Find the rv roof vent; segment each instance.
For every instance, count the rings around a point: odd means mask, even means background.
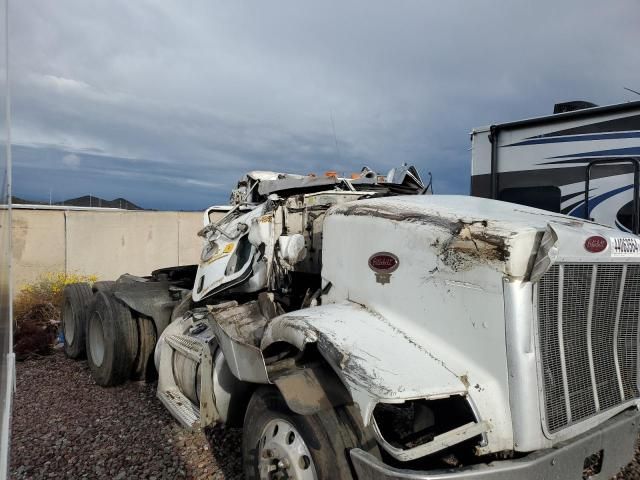
[[[597,105],[591,102],[585,101],[571,101],[567,102],[557,103],[554,105],[554,109],[553,113],[556,114],[574,111],[588,108],[597,107]]]

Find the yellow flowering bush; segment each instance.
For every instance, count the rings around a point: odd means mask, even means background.
[[[22,286],[15,297],[14,304],[14,318],[18,319],[30,310],[34,305],[48,303],[59,309],[61,308],[63,291],[65,286],[74,283],[86,282],[91,284],[98,280],[96,275],[83,275],[75,273],[53,272],[47,272],[39,277],[36,281]]]
[[[96,281],[97,277],[92,275],[68,274],[61,272],[51,272],[40,276],[37,280],[21,287],[14,300],[14,317],[15,321],[14,340],[14,351],[19,360],[34,355],[43,355],[51,352],[51,348],[57,335],[60,322],[63,292],[66,285],[82,282],[92,283]]]

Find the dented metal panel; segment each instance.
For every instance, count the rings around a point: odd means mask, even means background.
[[[231,305],[226,308],[210,308],[212,320],[211,324],[230,370],[239,380],[256,383],[270,383],[261,351],[257,346],[267,319],[262,313],[258,302],[254,301],[243,305]]]
[[[335,207],[328,212],[324,226],[323,281],[332,287],[322,299],[323,303],[350,301],[360,303],[377,312],[444,364],[466,387],[467,394],[477,409],[480,418],[491,422],[487,446],[479,448],[479,453],[547,445],[542,432],[537,399],[516,397],[515,404],[510,402],[508,365],[512,362],[515,370],[531,371],[531,360],[513,360],[519,353],[508,358],[505,332],[513,320],[505,315],[503,280],[526,283],[538,264],[543,271],[556,261],[595,262],[617,262],[610,249],[593,254],[581,247],[589,236],[600,235],[609,239],[614,231],[600,225],[517,205],[475,198],[451,196],[401,197],[364,200]],[[368,263],[371,256],[379,252],[387,252],[397,257],[398,266],[387,282],[379,282]],[[514,441],[511,409],[516,406],[518,443]],[[532,305],[531,296],[517,295],[518,300]],[[533,415],[531,422],[520,421],[520,416]],[[412,386],[431,383],[427,377]],[[542,258],[537,255],[542,243],[545,247]],[[376,352],[388,350],[383,341]],[[634,261],[632,256],[622,261]],[[509,314],[518,310],[510,307]],[[519,392],[530,391],[522,387]]]
[[[239,283],[245,280],[251,275],[255,248],[248,242],[247,233],[252,220],[261,215],[263,211],[263,207],[258,207],[214,228],[212,224],[201,231],[204,241],[202,261],[199,265],[192,295],[195,301],[199,301],[211,293]]]
[[[594,430],[579,436],[571,442],[565,442],[553,448],[538,451],[524,457],[465,466],[454,469],[450,468],[424,471],[409,470],[392,467],[360,449],[351,449],[350,454],[359,479],[393,480],[536,480],[594,478],[609,479],[633,458],[634,443],[637,438],[640,415],[637,411],[628,411],[604,423]],[[589,474],[585,468],[585,457],[599,451],[603,451],[601,472],[596,475]]]
[[[224,355],[186,351],[176,339],[160,339],[160,348],[198,361],[212,381],[202,388],[216,389],[215,375],[223,370],[240,383],[275,383],[292,411],[306,415],[354,401],[365,425],[375,424],[371,417],[376,404],[460,398],[471,408],[469,416],[416,447],[402,443],[404,450],[378,440],[390,454],[403,461],[418,458],[481,435],[476,454],[549,447],[556,444],[542,432],[536,354],[533,295],[535,284],[556,262],[637,262],[637,256],[624,255],[633,241],[619,233],[617,243],[608,228],[526,207],[477,198],[453,196],[413,196],[370,198],[379,192],[351,191],[356,185],[340,179],[255,172],[247,176],[234,201],[239,208],[218,224],[209,224],[202,232],[206,242],[193,296],[194,300],[210,299],[206,321]],[[294,348],[279,349],[283,341],[302,350],[312,344],[328,363],[308,352],[315,363],[298,366]],[[220,409],[215,412],[200,408],[203,421],[224,417],[231,397],[220,391]],[[595,235],[610,246],[594,251],[578,248]],[[166,401],[186,424],[192,416],[178,407],[175,398]],[[165,393],[173,395],[175,382],[160,381]],[[163,371],[171,368],[163,353],[159,360]],[[252,196],[272,194],[258,206]],[[249,202],[253,210],[239,211]],[[216,295],[224,289],[227,301]],[[223,369],[212,358],[226,362]],[[333,190],[316,192],[324,185]],[[213,394],[205,400],[218,402]]]
[[[289,408],[294,412],[301,415],[311,415],[321,411],[351,403],[351,399],[347,391],[333,372],[325,365],[315,365],[310,367],[300,368],[291,368],[276,376],[271,370],[270,377],[282,394]]]
[[[412,342],[444,365],[448,373],[462,385],[461,391],[471,399],[481,419],[491,421],[492,428],[487,434],[487,445],[479,448],[480,452],[514,449],[509,399],[502,278],[512,272],[525,277],[538,230],[529,224],[517,222],[518,215],[511,212],[511,206],[501,207],[488,200],[486,210],[461,197],[440,197],[440,203],[432,200],[438,197],[400,197],[365,200],[335,207],[327,215],[324,226],[323,263],[322,278],[333,286],[322,298],[323,303],[357,302],[378,313]],[[380,283],[368,263],[370,256],[378,252],[389,252],[398,257],[398,268],[392,273],[388,283]],[[415,372],[410,385],[411,389],[436,394],[430,368]],[[403,357],[388,342],[388,338],[381,338],[378,345],[369,351],[378,355]],[[521,241],[529,246],[529,252],[517,245]],[[412,362],[405,362],[402,368],[409,370]],[[348,229],[350,235],[341,235]]]
[[[341,303],[312,308],[290,313],[274,318],[266,328],[261,345],[262,350],[274,342],[286,341],[302,349],[307,343],[316,343],[319,350],[343,380],[360,410],[364,425],[368,424],[375,404],[380,401],[391,402],[414,398],[437,398],[466,393],[467,387],[447,366],[445,362],[412,338],[410,334],[394,325],[391,320],[354,303]]]
[[[408,461],[417,459],[434,453],[440,451],[486,432],[490,429],[490,424],[486,421],[480,422],[470,422],[454,429],[436,436],[430,441],[412,448],[404,450],[399,448],[394,447],[385,441],[380,434],[374,422],[377,437],[385,450],[396,459],[402,461]]]

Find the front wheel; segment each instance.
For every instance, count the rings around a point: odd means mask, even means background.
[[[361,445],[363,438],[363,432],[346,408],[322,411],[314,415],[302,416],[289,410],[284,400],[277,389],[264,387],[257,390],[249,402],[243,428],[243,459],[245,478],[267,480],[275,479],[320,480],[353,478],[349,457],[349,449]]]

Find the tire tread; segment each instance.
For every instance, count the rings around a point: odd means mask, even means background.
[[[93,292],[88,283],[74,283],[65,286],[63,292],[63,311],[67,306],[67,301],[73,305],[74,318],[72,320],[75,324],[73,344],[69,344],[65,337],[64,352],[68,358],[77,359],[84,358],[86,354],[85,341],[86,329],[88,318],[88,307],[93,297]],[[65,332],[65,315],[62,311],[63,327],[63,332]]]

